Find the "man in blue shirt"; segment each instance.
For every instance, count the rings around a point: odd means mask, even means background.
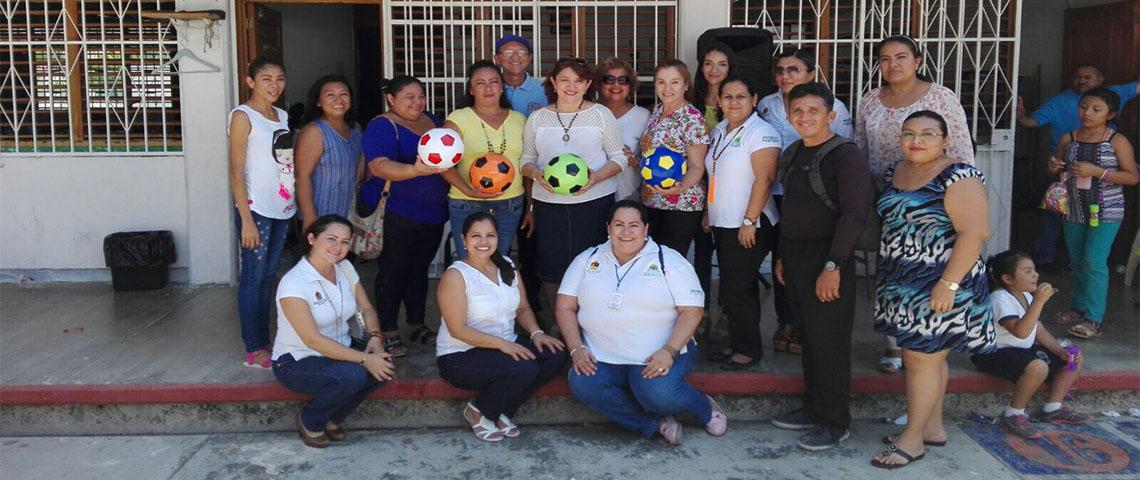
[[[532,55],[531,41],[518,35],[507,34],[495,42],[495,62],[502,67],[505,82],[504,91],[513,109],[527,116],[532,112],[549,104],[542,81],[529,75],[527,70],[531,63]]]
[[[1052,126],[1051,137],[1050,155],[1058,155],[1056,149],[1060,140],[1064,135],[1077,129],[1081,125],[1078,113],[1078,104],[1082,95],[1092,89],[1102,86],[1105,80],[1103,73],[1097,66],[1090,64],[1077,65],[1073,72],[1073,87],[1048,99],[1036,110],[1027,116],[1021,96],[1017,100],[1016,112],[1019,124],[1030,129],[1047,125]],[[1042,211],[1038,233],[1035,244],[1034,259],[1038,269],[1049,269],[1055,260],[1057,247],[1057,240],[1061,227],[1061,216],[1051,211]],[[1106,87],[1120,96],[1122,106],[1140,93],[1140,84],[1133,82]]]

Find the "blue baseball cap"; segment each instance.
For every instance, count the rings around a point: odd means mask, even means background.
[[[513,34],[506,34],[495,42],[495,52],[497,54],[504,44],[511,42],[516,42],[525,46],[529,52],[533,53],[531,42],[527,39],[521,36]]]

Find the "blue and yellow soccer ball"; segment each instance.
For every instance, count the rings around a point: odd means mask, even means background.
[[[565,195],[571,195],[582,189],[588,182],[589,172],[587,163],[581,157],[568,153],[551,158],[543,172],[544,179],[551,185],[553,192]]]
[[[664,188],[669,188],[679,183],[687,171],[687,166],[684,155],[666,147],[658,146],[644,153],[642,158],[640,172],[642,178],[648,186]]]

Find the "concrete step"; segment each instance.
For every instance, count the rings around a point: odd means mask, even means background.
[[[0,436],[184,434],[281,431],[292,430],[292,416],[304,398],[272,382],[236,384],[70,385],[22,385],[0,387]],[[351,428],[395,428],[464,427],[459,411],[472,393],[451,387],[438,378],[395,380],[378,391],[350,418]],[[688,378],[699,390],[715,396],[732,420],[765,420],[783,411],[798,407],[804,383],[799,375],[752,373],[693,373]],[[1140,372],[1089,372],[1075,384],[1070,405],[1082,411],[1126,410],[1140,405]],[[1008,401],[1010,383],[976,373],[952,373],[945,398],[945,411],[948,418],[963,418],[973,410],[995,415]],[[573,398],[564,379],[559,379],[544,387],[520,412],[516,419],[521,424],[577,424],[605,421]],[[854,375],[852,413],[855,418],[878,418],[905,414],[905,380],[903,376]]]

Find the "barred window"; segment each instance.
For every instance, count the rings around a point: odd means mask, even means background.
[[[139,154],[183,151],[178,78],[176,68],[169,65],[177,50],[176,32],[171,20],[153,18],[153,12],[174,12],[175,0],[43,0],[5,3],[0,9],[4,17],[0,29],[0,55],[10,60],[0,63],[0,153],[100,153]]]

